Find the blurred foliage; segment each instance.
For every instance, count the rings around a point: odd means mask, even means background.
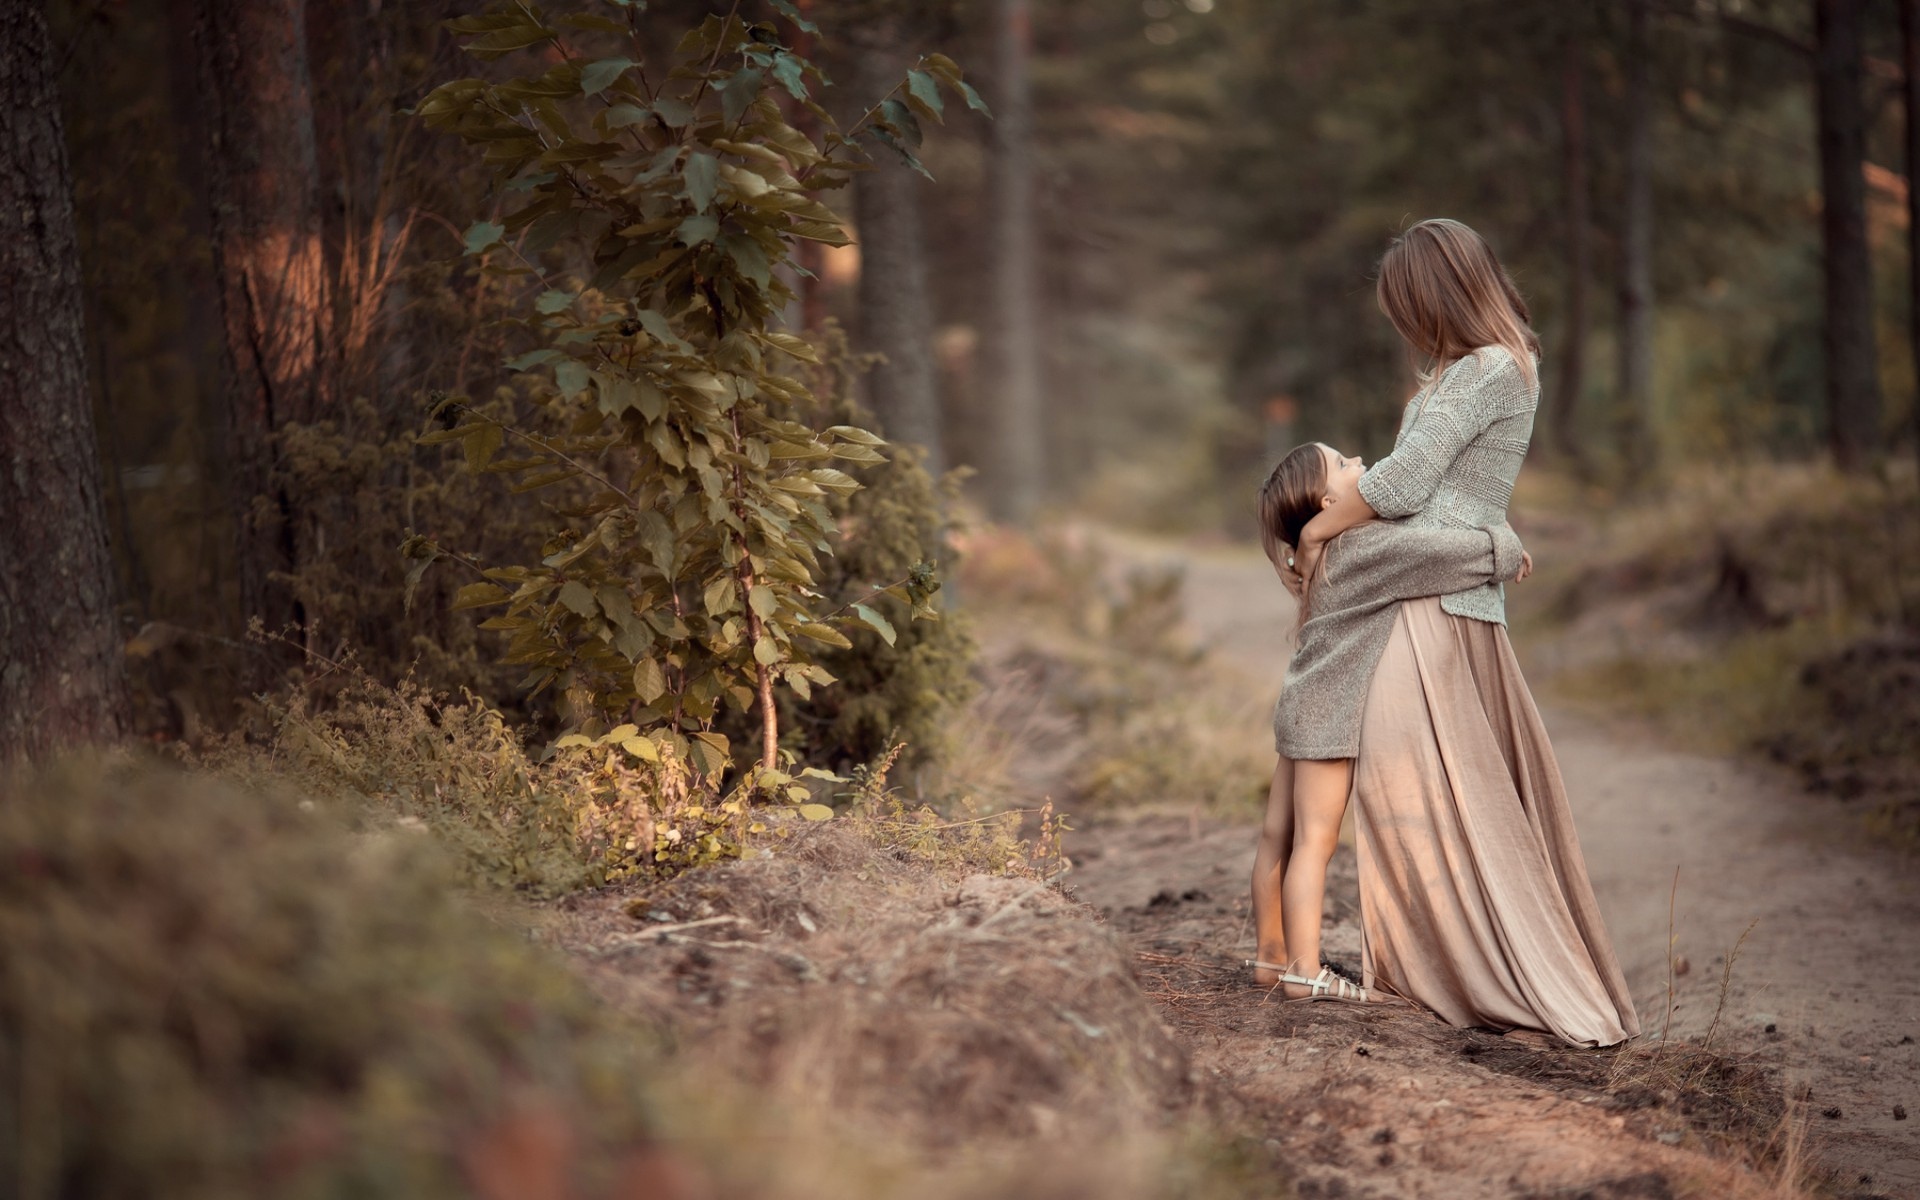
[[[399,830],[350,837],[324,807],[152,766],[69,763],[39,776],[8,776],[0,805],[0,935],[0,1174],[21,1200],[69,1196],[469,1196],[473,1174],[500,1168],[497,1156],[530,1119],[558,1132],[578,1180],[604,1186],[625,1157],[646,1147],[652,1127],[643,1042],[547,955],[477,919],[451,888],[431,841]]]

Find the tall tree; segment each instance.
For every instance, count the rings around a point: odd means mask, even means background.
[[[44,14],[36,3],[0,7],[0,109],[9,115],[0,133],[0,330],[0,409],[0,523],[6,542],[0,556],[0,761],[45,753],[63,745],[119,737],[129,725],[123,661],[113,621],[114,579],[107,539],[102,480],[86,377],[80,275],[70,172]]]
[[[297,566],[297,513],[273,471],[274,434],[287,423],[312,421],[326,412],[331,316],[323,242],[304,0],[196,0],[196,30],[210,143],[208,158],[213,257],[223,313],[231,484],[238,507],[238,574],[243,615],[261,617],[270,629],[305,623],[292,591],[274,577]]]
[[[1653,374],[1654,354],[1653,218],[1653,123],[1650,20],[1651,0],[1628,0],[1627,13],[1625,119],[1626,123],[1619,286],[1619,351],[1620,421],[1626,433],[1626,456],[1630,470],[1641,472],[1651,467],[1654,454]]]
[[[987,474],[990,504],[996,518],[1017,523],[1029,520],[1040,502],[1043,478],[1043,404],[1039,336],[1036,327],[1038,246],[1033,195],[1032,106],[1029,64],[1032,37],[1030,0],[993,0],[993,74],[996,90],[989,165],[988,239],[989,302],[986,389],[996,416],[994,459]]]
[[[928,284],[920,175],[898,156],[876,149],[874,169],[857,177],[855,191],[860,270],[858,293],[858,324],[862,348],[885,356],[868,377],[869,404],[887,438],[926,449],[926,468],[937,476],[945,467],[937,373],[933,359],[934,321]],[[917,26],[897,10],[874,19],[859,38],[858,94],[867,97],[885,95],[911,67]]]
[[[1586,36],[1579,15],[1570,20],[1561,45],[1561,115],[1563,185],[1565,192],[1565,310],[1558,356],[1560,368],[1552,403],[1554,446],[1562,456],[1579,463],[1584,457],[1576,428],[1578,405],[1585,383],[1585,346],[1587,330],[1587,283],[1591,270],[1591,245],[1585,81]]]
[[[1838,463],[1851,466],[1868,454],[1878,437],[1881,405],[1864,198],[1865,115],[1861,99],[1863,0],[1816,0],[1814,66],[1821,184],[1825,290],[1824,338],[1829,443]]]
[[[1916,377],[1920,379],[1920,0],[1900,0],[1900,23],[1902,44],[1905,148],[1908,183],[1907,196],[1909,215],[1910,340],[1916,368]],[[1911,415],[1916,455],[1920,455],[1920,395],[1916,395]]]

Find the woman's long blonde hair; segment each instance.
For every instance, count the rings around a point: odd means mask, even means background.
[[[1444,217],[1417,222],[1392,241],[1379,263],[1376,291],[1379,306],[1419,361],[1415,368],[1423,381],[1430,381],[1441,369],[1481,347],[1498,344],[1509,351],[1531,387],[1537,382],[1535,360],[1541,349],[1526,303],[1484,239],[1467,225]]]

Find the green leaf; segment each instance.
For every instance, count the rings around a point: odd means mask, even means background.
[[[792,0],[770,0],[771,6],[788,18],[799,30],[811,34],[817,34],[819,30],[818,26],[801,15]]]
[[[894,646],[896,639],[896,632],[893,626],[877,611],[866,605],[856,603],[853,607],[853,612],[858,619],[878,633],[889,646]]]
[[[563,395],[574,396],[586,388],[590,377],[590,371],[586,364],[570,358],[557,365],[554,374],[556,387]]]
[[[632,60],[622,57],[601,60],[588,65],[581,70],[581,89],[584,95],[593,96],[603,91],[620,77],[623,72],[634,65]]]
[[[788,52],[782,51],[775,56],[772,68],[772,72],[775,78],[795,99],[804,100],[808,98],[808,91],[804,79],[804,62]]]
[[[574,613],[583,617],[598,615],[599,609],[592,592],[583,584],[577,580],[569,580],[561,587],[558,597],[559,602]]]
[[[723,123],[730,128],[737,125],[741,117],[759,94],[763,85],[764,74],[756,68],[745,68],[736,72],[717,88],[722,100]]]
[[[697,213],[706,213],[711,204],[717,189],[719,162],[714,156],[699,152],[690,153],[683,173],[688,197]]]
[[[479,582],[465,585],[456,593],[450,606],[452,611],[458,611],[506,601],[509,595],[508,590],[492,583]]]
[[[688,216],[676,229],[675,240],[690,247],[712,242],[718,234],[718,223],[714,215],[708,214]]]
[[[643,704],[651,705],[665,693],[666,689],[664,674],[658,662],[651,658],[647,658],[635,663],[632,680],[634,689]]]
[[[866,446],[883,446],[887,444],[884,439],[868,430],[853,425],[834,425],[824,431],[826,434],[836,436],[845,441],[857,443]]]
[[[656,763],[660,761],[658,749],[651,740],[645,737],[633,736],[623,740],[618,744],[629,753],[645,761]]]
[[[749,591],[749,605],[753,612],[764,619],[771,618],[777,608],[777,599],[773,590],[765,585],[754,585]]]
[[[496,222],[483,220],[476,223],[467,230],[464,239],[466,254],[478,254],[495,245],[501,243],[505,230],[504,226]]]
[[[796,811],[803,819],[813,822],[827,821],[833,818],[834,810],[826,805],[815,803],[797,805]]]
[[[755,642],[753,654],[756,663],[765,666],[771,666],[779,662],[781,658],[780,645],[771,637],[763,636]]]
[[[852,643],[846,636],[829,625],[814,623],[806,623],[797,627],[793,632],[801,636],[842,649],[851,649]]]
[[[609,108],[603,116],[605,127],[609,130],[623,128],[645,122],[651,114],[648,109],[629,103],[620,103]]]
[[[909,97],[919,115],[940,121],[943,108],[943,102],[936,80],[926,72],[917,70],[908,70],[906,79]]]
[[[723,575],[710,583],[705,590],[703,600],[706,611],[712,616],[719,616],[733,609],[735,593],[735,580],[730,576]]]
[[[718,739],[724,747],[725,739],[715,734],[696,733],[688,747],[691,759],[700,773],[711,776],[719,774],[730,764],[726,750],[713,744],[710,739]]]
[[[554,743],[555,750],[579,747],[591,747],[594,740],[583,734],[576,733],[563,736]]]
[[[576,298],[574,293],[558,290],[548,290],[540,295],[535,302],[536,311],[544,315],[548,315],[562,311],[570,307]]]
[[[691,123],[694,118],[694,110],[684,101],[676,97],[661,95],[654,98],[651,105],[653,114],[670,128],[679,129]]]
[[[543,347],[526,353],[505,362],[504,367],[511,371],[522,372],[560,357],[560,352],[550,347]]]

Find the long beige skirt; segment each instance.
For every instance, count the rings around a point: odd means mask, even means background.
[[[1610,1045],[1639,1034],[1639,1021],[1592,893],[1554,753],[1502,626],[1445,613],[1436,597],[1404,603],[1369,690],[1355,770],[1354,801],[1366,983],[1424,1005],[1453,1025],[1545,1030],[1574,1045]]]

